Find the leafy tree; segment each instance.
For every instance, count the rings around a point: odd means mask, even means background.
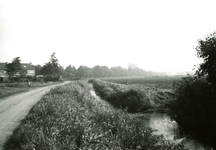
[[[77,70],[76,77],[85,78],[93,76],[91,74],[91,68],[87,67],[88,66],[83,66],[81,65]]]
[[[20,61],[21,63],[20,57],[17,57],[13,59],[11,63],[6,63],[6,71],[11,81],[12,79],[13,81],[13,77],[14,77],[16,73],[20,72],[22,68],[21,69],[21,65]],[[23,70],[22,72],[24,72]]]
[[[59,79],[62,73],[62,68],[58,62],[58,60],[55,55],[55,53],[53,53],[50,58],[50,61],[43,66],[41,70],[41,71],[43,74],[44,75],[48,78],[51,78],[48,80],[53,80],[51,79],[57,80]]]
[[[127,76],[127,70],[121,67],[122,66],[118,66],[116,67],[111,67],[110,69],[112,73],[113,76],[116,77],[122,77]]]
[[[183,79],[178,85],[175,89],[174,100],[172,104],[170,105],[171,111],[170,115],[177,121],[183,132],[189,134],[198,140],[204,143],[213,147],[213,149],[216,149],[216,106],[216,33],[213,33],[208,37],[203,40],[199,40],[198,43],[199,45],[196,47],[198,59],[199,58],[203,59],[203,62],[199,66],[194,77],[189,76]]]
[[[92,70],[93,77],[107,77],[111,76],[111,74],[109,68],[106,66],[102,66],[96,65],[98,66],[94,66],[92,69]]]
[[[213,86],[216,91],[216,32],[212,33],[214,34],[209,34],[211,35],[203,40],[199,40],[198,42],[199,44],[196,48],[198,57],[203,59],[203,63],[200,64],[198,70],[197,69],[196,73],[199,77],[204,76],[206,76],[209,83],[213,85]]]
[[[64,71],[64,77],[69,78],[74,78],[76,75],[76,68],[73,66],[69,65],[69,67],[68,65]]]
[[[37,65],[36,67],[35,65],[35,74],[37,75],[41,75],[42,74],[41,69],[42,71],[42,66],[41,65]]]
[[[103,69],[102,71],[101,66],[97,65],[93,67],[92,70],[93,77],[102,77],[103,75]]]
[[[22,67],[21,68],[19,71],[21,79],[22,78],[26,78],[27,73],[27,69]]]
[[[111,70],[106,66],[101,66],[103,71],[103,75],[105,75],[102,77],[111,77],[112,73],[111,75]]]

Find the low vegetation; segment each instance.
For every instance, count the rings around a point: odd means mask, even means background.
[[[98,95],[103,99],[107,101],[113,105],[114,107],[126,109],[130,112],[143,112],[147,110],[152,109],[163,110],[160,108],[162,108],[169,103],[173,94],[171,90],[167,90],[155,88],[150,87],[150,86],[132,84],[134,85],[125,85],[107,82],[99,80],[90,80],[90,83],[92,83],[95,90]]]
[[[50,85],[55,84],[60,82],[45,82],[47,83],[43,82],[31,82],[30,86],[28,83],[29,82],[15,82],[13,83],[0,83],[0,99],[12,95],[22,92],[24,92],[36,87],[41,87]]]
[[[95,99],[89,92],[89,87],[86,81],[74,81],[73,83],[58,87],[52,90],[42,98],[40,102],[33,107],[28,115],[22,122],[20,126],[16,129],[11,137],[3,147],[8,150],[13,149],[64,149],[80,149],[84,150],[89,149],[120,149],[141,150],[180,149],[182,148],[182,144],[176,145],[171,144],[168,142],[163,142],[163,138],[160,136],[152,135],[152,130],[146,127],[144,121],[133,117],[128,113],[123,110],[114,108],[105,101]]]

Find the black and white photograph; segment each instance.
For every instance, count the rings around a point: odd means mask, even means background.
[[[0,0],[0,150],[216,150],[216,1],[208,0],[101,0]]]

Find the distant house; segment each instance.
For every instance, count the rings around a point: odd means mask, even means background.
[[[26,77],[27,76],[35,76],[36,75],[35,70],[35,66],[30,63],[21,63],[21,65],[22,69],[26,69],[27,71]]]
[[[5,70],[5,67],[6,63],[0,63],[0,82],[3,82],[8,81],[8,76]]]
[[[33,76],[31,77],[35,76],[35,66],[30,63],[21,63],[21,67],[22,69],[26,69],[27,71],[26,77],[27,76]],[[5,70],[6,69],[5,66],[6,68],[6,63],[0,63],[0,76],[1,80],[0,81],[7,81],[8,80],[8,76]],[[18,76],[21,74],[17,73],[18,74],[14,74]]]

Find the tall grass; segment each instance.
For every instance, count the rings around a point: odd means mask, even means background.
[[[65,149],[70,150],[79,149],[83,150],[90,149],[109,149],[124,150],[128,149],[133,150],[137,149],[142,150],[177,149],[181,149],[182,145],[158,144],[159,141],[163,141],[162,137],[160,137],[151,134],[152,130],[146,127],[144,122],[142,120],[134,118],[125,111],[115,109],[105,101],[96,100],[89,92],[89,88],[87,82],[81,81],[83,82],[75,82],[54,89],[44,96],[39,103],[34,106],[18,128],[14,132],[14,133],[4,146],[4,148],[8,150],[13,149],[39,149],[43,150],[52,149]]]
[[[144,88],[140,86],[132,85],[124,85],[112,83],[107,82],[99,80],[90,80],[89,82],[93,84],[95,90],[101,98],[107,101],[113,105],[114,107],[121,108],[125,109],[126,107],[129,112],[143,112],[149,109],[158,109],[163,107],[168,103],[170,102],[171,93],[169,92],[158,90],[157,91],[149,89]]]

